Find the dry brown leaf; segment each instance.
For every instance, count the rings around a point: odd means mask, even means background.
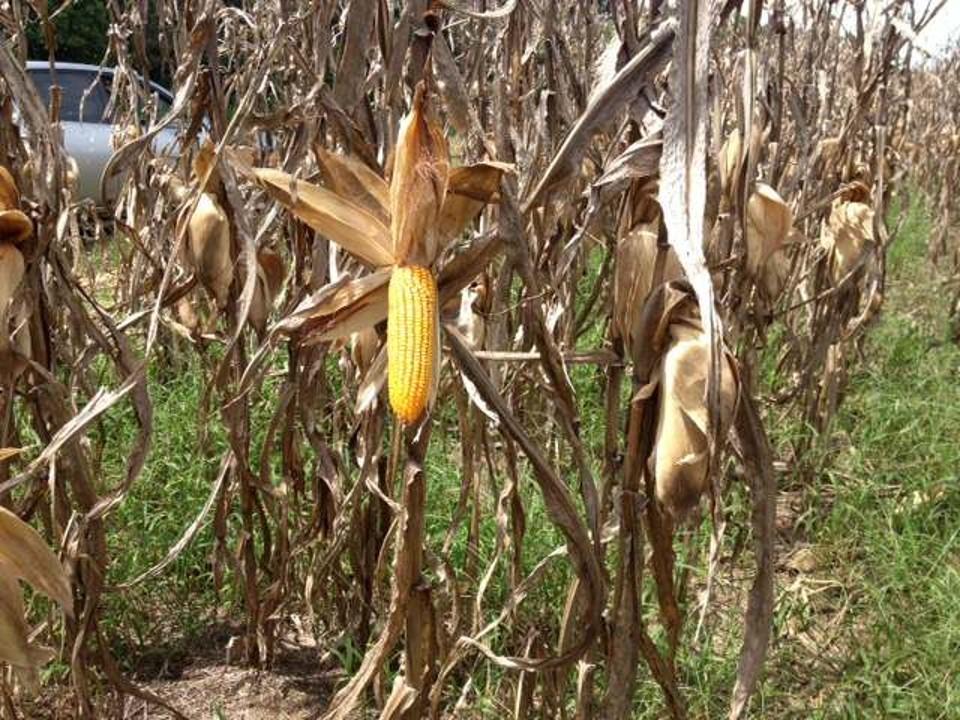
[[[73,600],[68,579],[60,563],[37,532],[29,525],[5,508],[0,507],[0,562],[12,577],[24,580],[32,586],[60,604],[68,614],[72,614]]]
[[[334,192],[303,181],[296,180],[290,175],[281,171],[265,168],[251,170],[252,174],[268,191],[273,197],[286,207],[298,218],[370,266],[381,267],[394,264],[394,256],[391,249],[390,231],[380,220],[360,206]]]
[[[473,165],[456,167],[450,171],[449,180],[438,221],[438,235],[441,248],[450,240],[458,236],[466,227],[482,210],[485,205],[496,200],[500,185],[501,176],[506,172],[512,172],[514,166],[497,162],[482,162]]]

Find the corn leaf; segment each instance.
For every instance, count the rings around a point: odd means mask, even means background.
[[[438,234],[441,242],[441,247],[461,233],[479,214],[485,205],[495,200],[500,186],[500,179],[503,173],[512,171],[513,165],[496,162],[483,162],[472,165],[458,167],[451,169],[447,190],[440,213]]]
[[[254,176],[272,196],[290,210],[295,216],[339,245],[366,264],[377,267],[394,264],[394,256],[391,251],[390,233],[387,227],[373,215],[355,203],[331,191],[303,181],[296,180],[290,175],[281,171],[259,167],[252,171]]]
[[[390,224],[389,197],[389,186],[386,181],[364,163],[355,157],[332,152],[318,146],[315,151],[325,183],[335,192],[342,197],[349,198],[369,212],[373,214],[385,225]]]
[[[72,604],[73,600],[68,579],[60,563],[37,532],[29,525],[5,508],[0,507],[0,567],[12,577],[22,579],[60,604],[68,614],[72,613]]]

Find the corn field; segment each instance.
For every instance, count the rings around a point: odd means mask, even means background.
[[[916,41],[946,1],[373,0],[166,0],[106,3],[110,25],[103,65],[115,67],[108,109],[118,130],[102,181],[120,189],[108,216],[76,195],[76,165],[63,149],[57,92],[47,107],[27,77],[25,26],[36,22],[56,60],[57,9],[40,0],[1,0],[0,7],[0,642],[2,718],[22,718],[49,662],[61,664],[59,717],[208,717],[141,684],[119,656],[110,600],[139,592],[169,573],[202,533],[211,533],[210,584],[232,625],[231,662],[266,670],[281,660],[292,634],[312,638],[313,661],[332,677],[329,694],[309,710],[315,718],[632,718],[655,687],[659,717],[764,716],[751,702],[761,682],[774,620],[775,506],[783,466],[805,477],[809,449],[830,426],[864,352],[864,337],[884,308],[887,251],[900,229],[893,206],[922,195],[936,218],[928,255],[946,273],[960,339],[960,46],[931,58]],[[206,497],[158,563],[118,584],[110,573],[124,551],[108,539],[148,466],[162,461],[155,424],[153,379],[202,372],[192,452],[208,467]],[[690,704],[684,665],[708,651],[736,661],[712,714]],[[163,111],[149,92],[148,15],[159,27],[159,58],[176,95]],[[454,500],[439,529],[429,513],[441,481],[432,470],[440,456],[457,468]],[[744,569],[741,593],[720,599],[716,579],[732,561]],[[134,429],[124,446],[104,423],[121,411]],[[529,541],[533,523],[548,525],[552,548]],[[769,435],[789,423],[802,428],[785,447]],[[105,470],[104,453],[122,452],[123,472]],[[158,149],[157,137],[175,130],[176,148]]]

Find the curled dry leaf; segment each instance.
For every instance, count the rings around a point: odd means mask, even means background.
[[[19,580],[23,580],[61,605],[65,612],[72,615],[72,595],[68,579],[60,563],[34,529],[5,508],[0,507],[0,661],[9,663],[19,670],[21,678],[33,680],[37,667],[52,658],[50,650],[32,644],[29,640],[29,629],[26,623]]]
[[[441,129],[432,115],[425,84],[421,83],[417,87],[411,110],[401,122],[394,158],[390,189],[390,198],[392,253],[397,263],[429,266],[435,258],[439,248],[438,221],[446,193],[449,173],[449,153],[446,140]]]

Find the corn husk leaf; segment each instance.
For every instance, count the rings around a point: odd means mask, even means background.
[[[316,147],[315,152],[325,184],[332,190],[343,197],[349,198],[375,216],[378,220],[386,225],[390,224],[390,188],[386,181],[359,159],[331,152],[321,147]]]
[[[184,261],[196,274],[199,281],[213,297],[221,310],[226,307],[233,278],[233,263],[230,250],[230,232],[228,219],[216,198],[211,193],[203,193],[199,199],[195,210],[188,220],[188,241],[184,248]]]
[[[296,180],[290,175],[281,171],[265,168],[251,169],[252,176],[279,202],[299,219],[321,233],[369,266],[380,267],[394,264],[395,258],[391,248],[390,231],[377,217],[353,202],[331,191],[303,181]]]
[[[497,199],[501,178],[504,173],[513,171],[513,165],[497,162],[483,162],[472,165],[456,167],[450,171],[446,194],[440,211],[438,233],[442,247],[451,239],[459,235],[479,214],[487,203],[493,202]]]
[[[449,171],[449,156],[447,144],[441,129],[431,115],[425,84],[421,83],[417,88],[410,113],[401,122],[393,163],[390,192],[392,254],[398,264],[431,265],[439,249],[438,217],[446,195]]]
[[[747,270],[754,279],[760,279],[765,264],[770,256],[781,248],[789,233],[793,222],[792,210],[775,190],[765,183],[757,183],[747,203],[746,221]]]
[[[874,213],[871,207],[863,203],[839,201],[834,203],[826,225],[820,239],[821,244],[831,255],[831,272],[834,283],[838,282],[856,267],[860,261],[866,248],[873,243],[873,233]]]
[[[301,302],[294,311],[276,326],[277,330],[287,335],[300,334],[309,337],[309,341],[316,342],[346,337],[378,323],[387,318],[387,285],[392,269],[386,268],[357,279],[345,275],[339,280],[325,286]]]

